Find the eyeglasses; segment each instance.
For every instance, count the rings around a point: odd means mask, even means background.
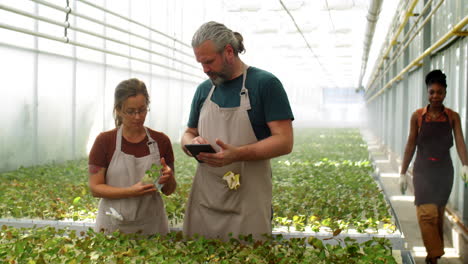
[[[151,108],[147,108],[145,109],[141,109],[138,111],[132,110],[128,110],[124,111],[124,114],[128,116],[135,117],[137,114],[144,115],[151,110],[149,109]]]

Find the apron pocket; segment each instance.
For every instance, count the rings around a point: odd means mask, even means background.
[[[240,214],[241,210],[241,197],[239,192],[231,190],[226,186],[226,190],[222,191],[216,191],[214,195],[213,192],[211,195],[207,196],[202,195],[200,201],[200,205],[205,208],[215,213],[226,214]]]
[[[138,220],[138,216],[140,209],[141,205],[141,201],[140,197],[129,197],[131,198],[120,199],[118,212],[122,215],[123,219],[122,223],[123,222],[132,222]]]
[[[238,162],[224,167],[218,168],[209,167],[205,165],[199,166],[199,171],[197,172],[201,178],[200,185],[200,205],[205,208],[215,212],[233,214],[239,214],[241,210],[242,194],[242,171],[241,173],[242,163]],[[236,190],[229,189],[227,183],[223,178],[224,174],[229,171],[241,174],[241,186]]]
[[[117,226],[134,226],[140,224],[144,224],[150,221],[152,219],[143,219],[145,218],[138,220],[126,220],[125,218],[122,220],[117,219],[111,216],[108,216],[112,225]]]
[[[119,230],[124,233],[136,233],[141,231],[145,234],[151,234],[156,232],[167,233],[168,231],[168,224],[162,199],[158,194],[137,197],[120,199],[102,199],[103,203],[99,210],[103,212],[99,214],[102,220],[99,228],[103,228],[110,232],[117,230]],[[104,213],[109,212],[111,207],[115,209],[122,217],[122,220]]]
[[[121,199],[103,199],[103,207],[104,213],[109,212],[111,207],[113,208],[122,216],[123,220],[119,220],[109,215],[108,217],[116,220],[122,223],[127,223],[144,220],[146,213],[145,211],[151,208],[151,203],[154,203],[153,195],[146,195],[139,197],[133,197]]]

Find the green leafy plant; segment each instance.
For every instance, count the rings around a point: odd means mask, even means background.
[[[64,219],[81,220],[94,218],[97,211],[97,201],[90,193],[88,183],[88,171],[87,160],[78,160],[59,164],[50,164],[26,168],[22,167],[17,170],[8,172],[0,173],[0,217],[5,218],[15,218],[54,219],[59,220]]]
[[[295,129],[295,145],[292,153],[272,160],[273,182],[273,227],[301,231],[345,232],[350,229],[371,233],[381,229],[391,233],[396,229],[383,194],[370,174],[374,170],[369,160],[367,146],[357,129],[321,129]],[[88,180],[87,159],[57,164],[50,164],[20,169],[9,172],[0,173],[0,217],[6,218],[72,219],[92,221],[96,216],[98,200],[89,193]],[[176,192],[169,196],[163,196],[168,217],[172,226],[180,226],[184,216],[185,209],[197,163],[194,159],[186,156],[177,144],[174,145],[176,179],[178,184]],[[160,168],[156,167],[148,173],[152,183],[159,178]]]
[[[294,264],[298,263],[337,264],[373,264],[377,263],[386,264],[391,264],[395,263],[388,240],[375,238],[360,244],[354,240],[346,238],[343,246],[323,244],[320,240],[312,237],[306,238],[285,239],[281,236],[273,237],[266,237],[264,241],[253,241],[252,236],[240,236],[236,238],[231,238],[227,243],[212,239],[207,239],[197,236],[190,239],[185,238],[182,234],[173,232],[165,236],[156,235],[148,237],[143,237],[137,234],[127,235],[116,232],[110,235],[95,232],[91,230],[78,234],[74,231],[66,230],[57,230],[51,227],[32,229],[19,229],[3,226],[0,231],[0,259],[7,263],[122,263],[268,263]]]
[[[156,184],[160,176],[162,168],[164,168],[160,165],[152,164],[150,169],[149,169],[146,171],[144,176],[141,181],[144,184]]]
[[[389,211],[389,206],[386,202],[381,191],[370,174],[374,170],[368,159],[368,150],[357,129],[296,129],[295,134],[295,144],[293,152],[289,155],[272,160],[273,180],[273,192],[274,226],[282,226],[299,231],[320,231],[333,233],[344,232],[351,228],[359,232],[377,232],[380,228],[390,233],[396,229]]]

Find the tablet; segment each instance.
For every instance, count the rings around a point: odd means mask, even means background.
[[[214,153],[216,153],[216,152],[210,144],[186,144],[185,146],[186,148],[198,162],[202,163],[204,162],[199,160],[195,157],[201,152]]]

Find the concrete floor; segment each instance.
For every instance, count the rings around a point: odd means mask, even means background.
[[[374,138],[368,134],[364,133],[369,146],[370,153],[380,174],[382,184],[400,222],[403,234],[404,234],[406,243],[407,250],[410,250],[417,264],[424,264],[426,253],[422,240],[419,227],[417,220],[413,194],[410,187],[404,196],[401,194],[398,183],[399,175],[398,167],[390,161],[382,148]],[[446,254],[440,259],[438,263],[447,264],[445,263],[456,264],[468,263],[468,259],[462,260],[459,256],[457,250],[453,248],[453,244],[445,233],[444,235],[445,239],[444,241]]]

